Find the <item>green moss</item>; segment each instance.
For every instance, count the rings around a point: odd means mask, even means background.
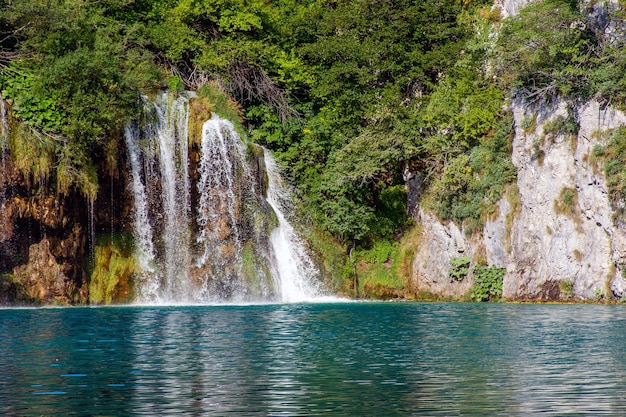
[[[388,299],[393,298],[416,298],[410,284],[413,274],[413,262],[421,234],[421,227],[413,225],[398,242],[381,241],[376,243],[368,250],[361,250],[356,253],[357,263],[356,267],[359,278],[359,293],[362,298]]]
[[[273,287],[272,281],[266,278],[271,276],[271,275],[264,262],[258,262],[256,258],[253,241],[250,240],[246,242],[241,251],[241,260],[242,258],[241,270],[248,289],[251,293],[261,295],[267,290],[272,291]]]
[[[535,115],[525,115],[522,120],[521,125],[522,128],[525,134],[527,134],[535,132],[537,127],[537,116]]]
[[[170,77],[167,82],[167,86],[169,90],[175,93],[179,93],[185,89],[185,85],[181,79],[177,76],[170,76]]]
[[[557,214],[562,214],[572,219],[578,224],[582,222],[580,210],[578,206],[578,193],[576,189],[571,187],[564,187],[561,191],[558,198],[554,202],[554,209]]]
[[[320,268],[328,287],[335,293],[346,295],[351,294],[352,282],[354,269],[350,261],[346,247],[340,243],[332,234],[318,227],[312,227],[307,236],[313,250],[316,262]]]
[[[202,140],[203,126],[204,123],[211,118],[211,104],[206,97],[196,97],[190,99],[189,104],[188,138],[189,144],[196,144],[200,145]]]
[[[32,179],[36,185],[41,180],[47,179],[51,175],[54,164],[55,147],[51,138],[37,132],[24,124],[16,123],[11,123],[9,145],[11,158],[15,165],[26,179]]]
[[[261,146],[251,142],[250,141],[247,145],[247,149],[251,156],[255,157],[256,158],[264,158],[264,154],[265,152],[263,148]]]
[[[89,299],[91,304],[101,304],[122,303],[131,301],[132,297],[132,283],[133,275],[137,269],[137,264],[132,254],[132,238],[127,235],[119,235],[112,238],[108,236],[105,238],[100,238],[98,243],[94,249],[94,264],[89,283]]]
[[[212,82],[204,85],[198,89],[197,93],[200,98],[206,98],[210,104],[209,111],[216,113],[221,117],[228,120],[232,123],[239,134],[243,137],[245,132],[242,123],[244,119],[242,109],[240,105],[229,97],[216,83]]]
[[[573,288],[574,284],[572,280],[564,280],[559,282],[559,287],[560,293],[562,298],[568,299],[574,296]]]

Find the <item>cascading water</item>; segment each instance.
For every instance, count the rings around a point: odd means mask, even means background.
[[[204,280],[205,285],[202,290],[202,299],[210,299],[217,286],[223,287],[219,291],[233,294],[239,294],[244,290],[238,277],[242,274],[241,263],[242,239],[239,218],[242,212],[243,195],[247,190],[250,195],[254,188],[245,159],[246,150],[232,124],[214,114],[211,119],[205,122],[202,127],[201,157],[198,168],[200,176],[197,186],[199,196],[197,221],[198,227],[197,239],[199,255],[195,265],[200,269],[208,268],[206,272],[211,275],[211,280]]]
[[[181,96],[170,102],[169,96],[162,93],[154,103],[144,100],[144,119],[140,129],[138,121],[126,127],[124,135],[129,155],[132,179],[131,188],[135,200],[134,221],[134,229],[136,244],[136,254],[142,273],[137,286],[137,296],[139,302],[167,302],[184,300],[190,296],[188,264],[189,266],[190,228],[189,214],[190,206],[188,164],[188,96]],[[158,213],[150,208],[155,204],[161,208]],[[160,195],[160,201],[151,201],[156,195]],[[158,161],[158,170],[153,166]],[[162,238],[155,241],[156,235]]]
[[[187,93],[176,98],[162,94],[153,103],[145,99],[143,119],[127,126],[124,136],[128,150],[131,180],[130,188],[134,197],[134,231],[138,263],[141,270],[136,285],[137,301],[141,303],[199,303],[229,301],[281,301],[290,302],[309,300],[321,292],[314,284],[318,274],[301,241],[288,221],[290,201],[287,193],[281,186],[279,171],[274,160],[260,147],[244,144],[231,123],[214,115],[203,124],[201,142],[190,154],[188,124],[191,95]],[[262,193],[267,179],[267,199]]]
[[[321,289],[315,284],[320,282],[314,279],[318,274],[317,269],[308,255],[304,244],[287,218],[293,211],[292,201],[287,188],[283,186],[279,168],[270,153],[266,151],[264,159],[268,179],[267,192],[267,200],[277,216],[278,225],[272,232],[270,239],[274,257],[272,265],[282,300],[288,302],[295,302],[308,301],[321,295]]]
[[[125,128],[124,136],[128,152],[128,156],[131,169],[131,190],[134,197],[134,222],[135,254],[140,272],[136,285],[137,289],[137,299],[141,302],[155,301],[160,285],[159,279],[151,279],[156,272],[154,265],[156,254],[153,242],[153,232],[150,220],[146,190],[142,178],[142,168],[141,153],[139,148],[140,130],[133,124]]]

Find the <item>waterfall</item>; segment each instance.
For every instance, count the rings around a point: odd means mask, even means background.
[[[190,295],[188,264],[190,259],[190,205],[188,159],[188,95],[182,95],[173,100],[166,94],[161,94],[154,103],[143,97],[144,107],[143,120],[134,122],[127,126],[124,134],[131,170],[131,190],[134,197],[134,231],[136,246],[136,255],[141,272],[137,288],[137,301],[146,303],[161,302],[177,302],[187,299]]]
[[[144,97],[144,111],[141,119],[128,125],[124,133],[130,168],[130,190],[134,197],[134,218],[135,254],[140,270],[136,284],[137,302],[142,303],[186,303],[272,301],[294,302],[307,300],[317,295],[319,290],[312,282],[317,280],[318,274],[294,228],[289,223],[289,195],[281,186],[280,174],[275,162],[262,148],[244,143],[231,123],[214,115],[202,125],[201,141],[190,141],[188,128],[190,101],[196,99],[190,92],[174,97],[161,93],[153,103]],[[262,193],[267,174],[267,197]]]
[[[254,185],[247,168],[245,147],[231,123],[214,115],[203,124],[199,167],[200,177],[197,183],[199,197],[197,223],[199,228],[197,239],[200,252],[196,264],[198,268],[208,267],[207,272],[212,276],[207,282],[219,283],[222,292],[239,295],[244,289],[237,278],[242,275],[241,253],[242,247],[241,223],[239,219],[242,209],[243,193],[254,191]],[[204,285],[202,299],[210,299],[215,289]]]
[[[293,212],[293,204],[287,188],[283,185],[279,170],[275,160],[267,150],[264,159],[268,179],[267,194],[267,200],[278,218],[278,225],[272,232],[270,239],[273,251],[274,259],[273,265],[282,300],[288,302],[308,301],[321,295],[321,289],[314,284],[319,282],[315,278],[318,272],[307,252],[303,242],[297,234],[288,219]]]
[[[188,164],[188,96],[180,96],[170,103],[167,95],[161,94],[154,107],[158,117],[155,132],[159,154],[162,204],[165,221],[162,235],[164,239],[164,268],[162,282],[163,286],[162,291],[166,299],[173,300],[185,299],[190,296],[189,279],[187,271],[190,259],[189,249],[190,245],[190,223],[189,218],[190,204]]]
[[[148,198],[145,186],[142,180],[142,171],[141,154],[138,146],[138,142],[140,138],[140,131],[134,123],[125,128],[124,136],[127,148],[131,171],[131,190],[134,197],[134,224],[135,254],[138,262],[138,266],[141,271],[141,277],[138,277],[137,288],[138,292],[137,297],[140,302],[155,301],[157,296],[160,285],[159,281],[147,278],[156,272],[154,268],[154,263],[156,255],[153,243],[153,234],[148,207]]]
[[[200,227],[200,233],[197,239],[203,249],[202,254],[198,261],[199,266],[204,265],[215,250],[215,246],[222,242],[226,236],[232,235],[236,253],[240,251],[240,243],[236,212],[239,211],[238,202],[235,192],[236,170],[235,163],[239,163],[244,160],[245,156],[242,144],[232,125],[214,114],[211,119],[203,124],[201,158],[199,169],[201,176],[197,186],[200,196],[198,223]],[[242,179],[249,180],[248,175],[243,175]]]

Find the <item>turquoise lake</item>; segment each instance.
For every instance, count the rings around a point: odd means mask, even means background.
[[[207,415],[312,416],[318,415],[375,416],[414,415],[425,416],[626,415],[626,306],[616,305],[530,305],[459,303],[348,303],[229,306],[0,309],[0,416],[203,416]]]

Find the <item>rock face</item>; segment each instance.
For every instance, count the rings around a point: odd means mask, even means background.
[[[110,236],[123,230],[125,226],[123,219],[128,217],[130,201],[124,184],[127,180],[123,169],[124,163],[123,154],[118,155],[119,164],[115,167],[105,166],[107,162],[101,161],[97,167],[101,180],[98,196],[93,207],[75,190],[63,196],[55,191],[55,179],[43,175],[37,178],[18,169],[10,154],[10,141],[19,141],[19,129],[13,130],[7,107],[0,101],[0,304],[85,304],[89,301],[87,272],[94,251],[96,231]]]
[[[494,9],[499,9],[501,17],[504,18],[517,15],[521,9],[533,0],[496,0],[494,3]]]
[[[594,148],[603,146],[607,131],[626,125],[626,115],[611,108],[604,108],[597,102],[569,104],[563,101],[549,105],[535,105],[513,100],[510,109],[514,116],[515,134],[512,145],[512,161],[517,169],[517,182],[499,202],[498,215],[486,221],[482,234],[470,241],[456,225],[441,224],[436,218],[421,211],[415,217],[423,229],[423,238],[413,266],[413,286],[443,295],[461,295],[467,289],[456,283],[450,283],[447,277],[450,260],[462,254],[474,258],[484,255],[488,264],[507,269],[503,282],[503,296],[508,299],[524,300],[591,299],[602,297],[623,298],[626,294],[625,268],[626,254],[626,228],[610,202],[602,162],[594,159]],[[620,6],[615,1],[599,2],[584,1],[582,7],[595,31],[604,33],[608,42],[623,32],[623,22],[613,19],[610,13]],[[515,15],[532,0],[496,0],[494,6],[504,18]]]
[[[613,223],[604,175],[601,168],[590,162],[594,147],[601,144],[598,133],[626,123],[625,115],[609,109],[601,109],[598,103],[593,102],[571,111],[575,113],[570,116],[564,103],[548,109],[540,109],[536,114],[538,127],[533,131],[522,127],[529,116],[528,111],[520,102],[512,106],[516,128],[512,159],[518,170],[518,181],[520,208],[510,231],[510,249],[507,259],[507,274],[504,279],[503,296],[510,298],[559,298],[558,283],[571,281],[573,293],[584,298],[591,298],[600,293],[604,294],[610,291],[617,295],[623,294],[625,284],[619,269],[623,262],[625,236]],[[580,127],[578,135],[557,134],[551,138],[544,132],[548,121],[574,116]]]
[[[51,244],[50,238],[45,237],[38,243],[32,244],[29,249],[28,263],[15,267],[14,272],[15,278],[22,288],[22,299],[39,303],[69,305],[84,302],[87,298],[87,292],[86,281],[73,279],[73,264],[66,262],[59,262],[50,250],[59,246]],[[75,240],[73,244],[78,245],[81,240]],[[76,233],[80,233],[77,228]]]
[[[481,236],[473,241],[464,236],[463,231],[454,224],[442,224],[433,216],[420,211],[418,220],[422,226],[424,237],[413,266],[414,274],[413,281],[418,290],[425,290],[446,296],[465,294],[469,287],[451,282],[447,277],[451,257],[484,255],[488,264],[506,268],[503,284],[503,296],[508,299],[523,300],[553,300],[573,297],[587,299],[603,296],[622,297],[626,289],[622,271],[626,257],[626,235],[621,227],[616,226],[602,167],[592,157],[594,147],[603,145],[601,133],[626,124],[626,115],[592,102],[571,109],[564,101],[552,106],[533,107],[518,101],[511,104],[515,125],[512,160],[517,169],[517,185],[500,202],[498,216],[486,222]],[[553,131],[556,124],[564,121],[574,122],[578,127],[578,133]]]
[[[418,245],[420,249],[416,254],[413,264],[414,277],[411,290],[415,293],[422,294],[429,294],[447,298],[460,298],[471,289],[471,281],[466,279],[460,282],[456,282],[448,277],[451,259],[465,256],[472,258],[476,255],[479,245],[474,245],[464,234],[462,230],[454,222],[442,223],[434,216],[419,208],[417,215],[419,224],[422,228],[421,238]]]
[[[9,158],[4,158],[3,163],[3,181],[1,185],[0,216],[0,288],[0,302],[10,303],[59,304],[67,304],[85,303],[87,298],[85,273],[82,264],[87,237],[82,216],[86,212],[75,209],[84,205],[79,197],[62,197],[51,193],[45,182],[39,185],[39,193],[33,193],[21,173],[14,167]]]

